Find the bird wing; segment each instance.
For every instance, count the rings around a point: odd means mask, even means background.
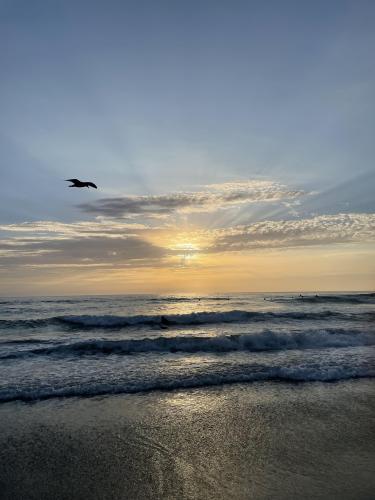
[[[90,182],[87,182],[87,185],[92,187],[96,189],[97,189],[97,187],[94,183]]]
[[[81,182],[77,179],[66,179],[68,180],[64,180],[66,181],[74,183],[79,182]]]

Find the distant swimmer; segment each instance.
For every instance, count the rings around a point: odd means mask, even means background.
[[[166,316],[161,316],[160,321],[160,328],[165,329],[169,328],[168,327],[171,323],[172,322],[165,317]]]
[[[72,182],[72,185],[68,186],[71,187],[75,187],[79,188],[88,187],[86,188],[92,187],[96,189],[97,189],[97,186],[93,183],[91,182],[81,181],[77,179],[68,179],[65,181]]]

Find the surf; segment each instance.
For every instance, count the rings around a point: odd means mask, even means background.
[[[334,311],[328,309],[321,311],[309,311],[269,312],[238,310],[222,311],[218,312],[206,311],[182,314],[138,315],[69,315],[30,319],[14,320],[0,320],[0,329],[6,329],[19,328],[23,329],[53,326],[61,326],[86,329],[93,328],[123,328],[141,326],[190,326],[210,324],[231,323],[258,322],[286,320],[295,321],[319,321],[328,319],[368,321],[375,320],[375,312],[370,311],[359,313],[349,313]]]
[[[269,330],[254,334],[224,335],[212,337],[187,335],[183,336],[114,340],[95,339],[40,347],[45,341],[35,340],[34,346],[30,338],[24,341],[25,347],[30,347],[19,351],[7,352],[0,355],[0,359],[9,359],[22,358],[30,356],[50,356],[67,357],[84,356],[131,355],[143,353],[195,353],[199,352],[208,353],[226,353],[235,351],[250,352],[286,350],[336,348],[375,345],[375,335],[371,332],[363,332],[330,328],[332,329],[309,330],[290,332],[280,332]],[[22,345],[22,341],[17,341],[17,345]]]

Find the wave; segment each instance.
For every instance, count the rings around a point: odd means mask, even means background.
[[[190,302],[213,301],[228,301],[233,299],[230,297],[219,297],[211,296],[191,297],[169,296],[167,297],[154,297],[147,299],[147,301],[152,302]]]
[[[38,344],[50,344],[51,342],[50,340],[42,339],[38,339],[34,337],[26,339],[13,339],[1,340],[0,342],[0,346],[3,345],[7,345],[5,346],[12,345],[17,345]]]
[[[65,299],[42,299],[26,298],[24,299],[16,298],[5,300],[0,301],[0,305],[15,305],[19,306],[30,305],[50,304],[73,304],[87,302],[91,302],[96,299],[82,299],[78,297],[77,298]]]
[[[11,359],[27,357],[31,355],[67,357],[89,355],[118,355],[123,354],[127,355],[141,353],[194,353],[198,352],[223,353],[238,351],[268,351],[302,349],[335,348],[365,346],[375,345],[375,334],[337,329],[325,329],[295,332],[276,332],[268,330],[257,334],[228,335],[215,337],[193,336],[165,337],[118,340],[88,340],[66,344],[59,344],[48,347],[41,347],[0,355],[0,359]],[[29,343],[30,339],[24,342]]]
[[[15,329],[34,328],[45,327],[45,326],[57,324],[57,317],[51,317],[49,318],[26,319],[24,320],[0,320],[0,329]]]
[[[166,328],[170,326],[188,326],[223,323],[257,322],[279,320],[315,321],[333,318],[348,320],[370,321],[375,319],[375,312],[366,312],[358,314],[350,313],[343,313],[327,310],[316,312],[293,311],[289,312],[267,312],[236,310],[217,312],[204,311],[195,313],[159,315],[134,315],[128,316],[106,315],[73,315],[21,320],[0,320],[0,328],[6,329],[17,328],[34,328],[61,325],[73,328],[121,328],[143,326],[156,326]]]
[[[307,382],[336,382],[344,380],[360,378],[375,378],[375,366],[368,364],[352,366],[338,364],[321,366],[307,365],[285,366],[265,366],[249,367],[240,372],[227,370],[219,372],[195,374],[195,376],[184,378],[180,376],[164,377],[160,376],[150,379],[141,379],[134,381],[122,381],[118,383],[90,383],[86,385],[80,384],[75,386],[70,384],[62,387],[57,387],[53,385],[35,388],[22,388],[16,387],[0,390],[0,403],[16,401],[32,402],[55,398],[89,397],[148,392],[158,390],[163,391],[225,385],[239,383],[248,383],[260,381],[276,381],[300,383]]]
[[[113,316],[109,315],[97,316],[86,315],[80,316],[66,316],[58,318],[59,322],[86,327],[121,327],[142,325],[169,326],[184,326],[223,323],[237,323],[251,321],[265,321],[275,319],[289,319],[293,320],[322,319],[340,316],[342,314],[329,311],[324,311],[319,313],[291,312],[278,313],[268,312],[255,312],[240,310],[233,310],[229,311],[219,312],[204,311],[195,313],[181,314],[158,315],[120,316]]]
[[[183,302],[226,301],[232,300],[232,297],[214,296],[198,296],[194,297],[182,296],[168,296],[152,297],[144,296],[146,297],[138,296],[88,296],[82,297],[76,296],[78,297],[66,298],[61,298],[57,297],[53,298],[13,298],[2,300],[0,300],[0,305],[15,305],[22,306],[30,304],[34,305],[45,304],[78,304],[95,302],[112,301],[119,301],[123,300],[127,302],[132,301],[135,297],[138,301],[151,302]]]
[[[375,293],[363,293],[361,294],[340,294],[336,295],[332,294],[326,295],[303,295],[287,297],[286,296],[278,297],[266,297],[265,300],[276,302],[291,302],[289,301],[304,303],[315,303],[319,304],[330,303],[366,304],[375,302]]]

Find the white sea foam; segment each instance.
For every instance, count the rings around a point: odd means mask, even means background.
[[[365,313],[361,316],[336,312],[327,310],[317,312],[313,311],[266,312],[256,311],[232,310],[218,312],[204,311],[185,314],[150,315],[127,316],[97,315],[87,315],[67,316],[56,318],[60,322],[72,325],[76,325],[84,327],[121,327],[141,325],[193,325],[223,323],[234,323],[252,321],[293,320],[322,320],[331,318],[344,319],[365,319],[375,316],[371,313]]]
[[[164,352],[169,353],[179,352],[192,353],[199,352],[222,353],[236,351],[264,351],[302,349],[333,348],[375,345],[375,335],[370,332],[362,332],[339,329],[323,329],[319,330],[308,330],[293,332],[280,332],[269,330],[254,334],[228,335],[211,337],[203,336],[190,336],[113,340],[105,340],[97,339],[68,343],[62,343],[46,347],[34,347],[29,339],[24,344],[30,345],[29,349],[24,349],[2,355],[1,359],[11,359],[29,356],[51,356],[67,357],[87,355],[135,354],[140,353]]]
[[[210,324],[277,321],[281,320],[290,321],[319,321],[332,319],[358,321],[375,321],[375,311],[365,311],[361,313],[341,312],[329,310],[315,311],[261,311],[231,310],[229,311],[204,311],[182,314],[140,315],[70,315],[20,320],[0,320],[0,329],[38,328],[61,325],[73,328],[122,328],[138,326],[190,326]]]
[[[373,364],[365,363],[351,366],[339,364],[311,364],[307,363],[290,366],[260,366],[244,368],[240,371],[229,369],[223,369],[209,372],[203,371],[185,377],[177,374],[170,376],[147,377],[139,376],[136,380],[104,382],[95,382],[83,384],[65,384],[61,386],[47,384],[37,387],[21,387],[15,386],[0,391],[0,402],[8,402],[18,400],[26,402],[61,397],[84,397],[143,392],[157,390],[169,390],[213,386],[236,383],[247,383],[259,381],[277,380],[292,382],[310,382],[317,381],[330,382],[358,378],[368,378],[375,377],[375,368]]]

